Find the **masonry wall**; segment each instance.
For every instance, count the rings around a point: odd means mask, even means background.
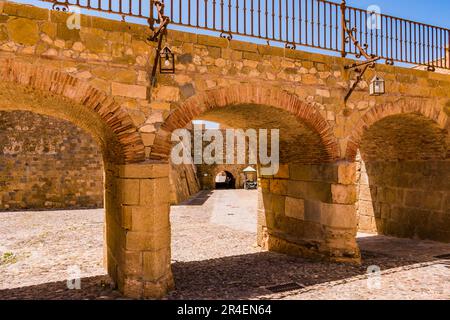
[[[450,242],[450,232],[448,227],[450,223],[450,161],[429,161],[409,161],[395,163],[387,162],[362,163],[360,172],[359,185],[358,217],[360,231],[371,232],[400,237],[427,239],[446,242]]]
[[[170,173],[171,195],[170,200],[171,204],[178,204],[186,200],[200,191],[200,186],[199,181],[197,177],[197,169],[195,165],[184,164],[178,165],[173,165],[173,163],[170,167]]]
[[[0,112],[0,210],[39,209],[74,208],[103,208],[103,169],[101,153],[96,144],[89,135],[69,122],[29,112],[19,111],[12,112]]]

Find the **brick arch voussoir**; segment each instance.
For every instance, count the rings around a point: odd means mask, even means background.
[[[16,61],[9,59],[0,62],[0,80],[17,84],[63,97],[82,105],[91,110],[95,111],[116,136],[121,148],[123,160],[126,163],[140,162],[145,160],[145,148],[140,135],[130,116],[115,102],[113,98],[104,92],[93,87],[86,82],[58,70]]]
[[[226,107],[231,105],[248,104],[254,104],[270,106],[282,109],[294,115],[319,134],[323,144],[328,154],[330,161],[339,159],[340,155],[337,140],[329,123],[324,119],[319,110],[315,105],[302,101],[295,95],[281,89],[272,87],[257,86],[248,84],[243,84],[222,88],[214,89],[195,95],[188,99],[178,108],[173,111],[159,129],[156,136],[149,159],[167,161],[170,154],[171,145],[170,138],[171,132],[179,128],[183,128],[191,121],[205,112],[212,109]]]
[[[392,116],[406,114],[417,114],[433,121],[442,129],[444,129],[448,126],[449,118],[442,109],[436,108],[429,104],[418,101],[412,101],[408,102],[403,101],[395,103],[389,103],[376,106],[366,112],[355,126],[348,140],[346,149],[345,158],[349,161],[355,161],[360,144],[364,134],[373,124],[387,117]]]

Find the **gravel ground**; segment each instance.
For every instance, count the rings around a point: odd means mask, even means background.
[[[242,190],[221,190],[212,192],[202,192],[195,198],[181,205],[172,207],[172,256],[176,290],[168,295],[167,299],[450,299],[450,261],[433,258],[437,255],[450,253],[450,244],[360,234],[358,239],[363,255],[363,266],[354,266],[343,264],[316,262],[260,250],[255,244],[256,206],[257,192]],[[0,299],[123,299],[119,293],[111,289],[102,265],[103,220],[103,210],[81,210],[75,211],[21,212],[0,212]],[[67,277],[78,269],[81,273],[81,290],[71,290],[67,288]],[[298,289],[274,293],[268,287],[276,285],[297,283]],[[369,266],[378,266],[380,271],[367,276]]]

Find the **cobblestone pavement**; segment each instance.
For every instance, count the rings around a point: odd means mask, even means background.
[[[223,190],[211,192],[202,192],[195,198],[181,205],[172,207],[172,226],[173,270],[177,288],[166,299],[450,299],[450,260],[439,260],[433,256],[450,253],[450,245],[427,241],[421,241],[360,234],[358,239],[363,255],[363,266],[316,262],[296,257],[261,251],[255,244],[256,202],[257,195],[255,191],[237,190]],[[28,212],[0,213],[0,299],[122,299],[121,295],[109,287],[109,280],[102,268],[103,210],[82,210],[76,211]],[[68,267],[73,272],[74,265],[81,268],[81,290],[67,290]],[[267,288],[271,286],[296,282],[300,288],[289,291],[274,293]],[[368,277],[367,272],[368,266],[379,266],[381,274],[379,278],[377,270]]]

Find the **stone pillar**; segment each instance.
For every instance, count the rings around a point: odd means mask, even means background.
[[[124,295],[134,298],[160,298],[173,288],[173,280],[171,270],[169,203],[170,197],[169,164],[128,164],[126,165],[109,165],[105,167],[106,174],[105,181],[106,185],[105,198],[106,224],[106,258],[108,273],[116,283],[119,289]]]
[[[281,165],[279,174],[272,176],[259,178],[258,223],[257,241],[260,246],[269,250],[289,254],[334,261],[353,262],[360,263],[360,255],[356,240],[356,195],[355,174],[356,168],[353,164],[343,163],[339,164],[305,165],[297,164]]]
[[[324,251],[328,251],[334,261],[345,262],[360,262],[360,252],[356,242],[357,230],[356,205],[357,196],[356,187],[356,163],[343,162],[336,165],[337,177],[337,181],[331,185],[332,204],[322,204],[321,211],[321,221],[325,229],[325,246]]]

